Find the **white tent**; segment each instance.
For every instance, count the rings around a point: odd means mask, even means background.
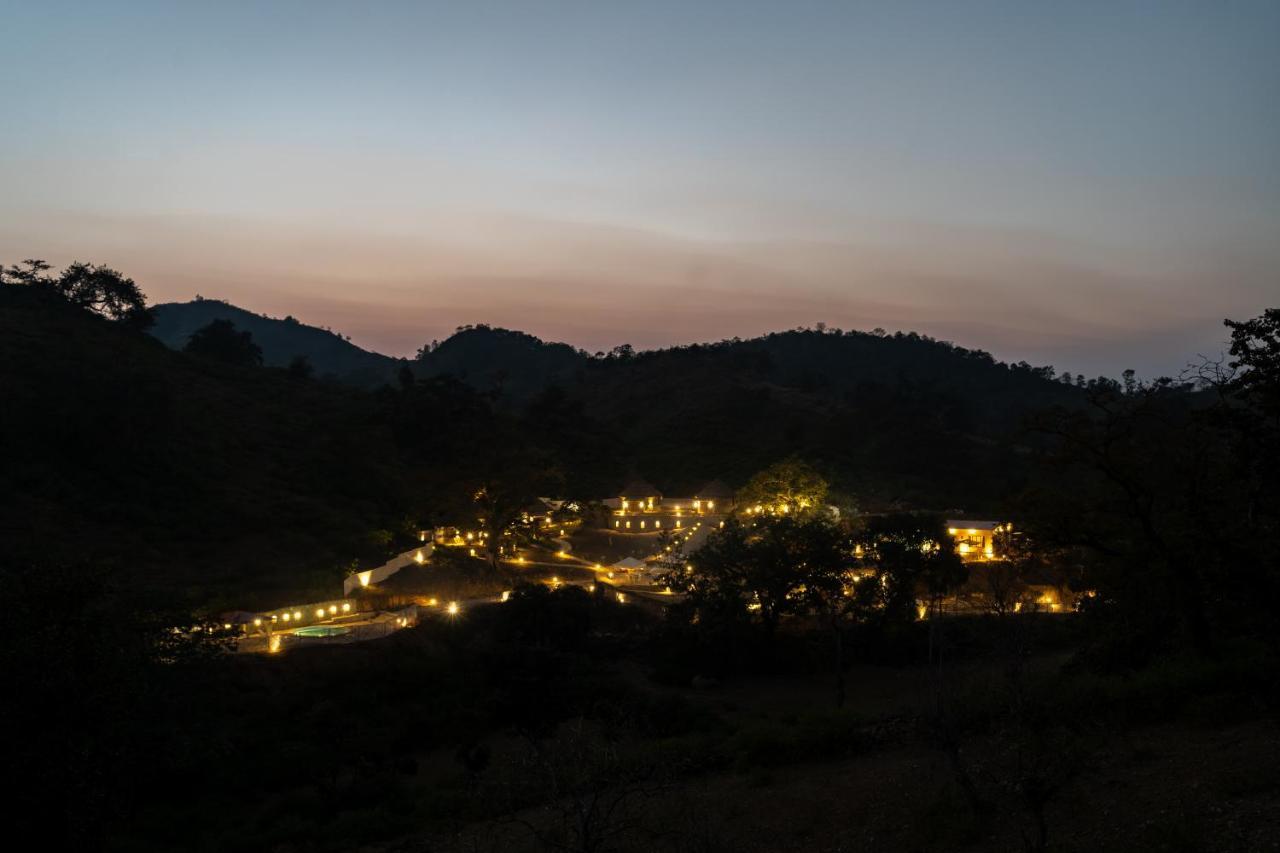
[[[645,568],[645,561],[632,557],[626,557],[612,564],[612,568],[627,571]]]

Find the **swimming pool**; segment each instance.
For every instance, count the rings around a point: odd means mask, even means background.
[[[317,626],[309,626],[297,629],[293,632],[294,636],[313,638],[319,637],[326,638],[346,635],[350,633],[350,629],[346,627],[326,625],[319,625]]]

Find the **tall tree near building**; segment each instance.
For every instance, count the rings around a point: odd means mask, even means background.
[[[829,486],[826,480],[806,462],[794,457],[773,464],[753,476],[737,495],[737,505],[744,509],[759,506],[766,512],[807,514],[825,505]]]

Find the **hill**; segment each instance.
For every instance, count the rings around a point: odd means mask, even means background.
[[[782,458],[798,454],[818,464],[841,491],[854,495],[867,507],[916,506],[995,509],[1017,490],[1023,475],[1018,430],[1024,415],[1050,405],[1071,405],[1084,397],[1079,388],[1053,379],[1053,369],[998,362],[992,355],[912,333],[844,332],[823,329],[795,330],[756,338],[635,353],[626,346],[596,357],[519,332],[477,325],[425,350],[413,368],[420,377],[449,374],[530,414],[529,421],[549,442],[576,430],[591,432],[592,441],[563,449],[569,466],[598,467],[599,443],[607,439],[614,469],[638,471],[669,494],[682,494],[715,477],[739,486],[758,470]],[[576,477],[579,482],[600,483],[615,475]]]
[[[625,347],[597,357],[519,332],[482,326],[464,328],[411,363],[419,381],[409,389],[387,375],[399,361],[358,349],[333,333],[207,301],[161,306],[157,341],[27,288],[0,287],[0,396],[7,406],[0,433],[8,458],[0,470],[0,535],[9,551],[99,561],[197,599],[244,606],[334,588],[352,559],[376,560],[396,537],[449,513],[479,464],[504,453],[545,460],[559,475],[565,497],[588,499],[609,495],[630,474],[641,474],[669,494],[682,494],[715,477],[739,487],[755,472],[790,455],[808,460],[865,510],[916,507],[998,511],[1019,491],[1026,467],[1016,428],[1023,415],[1048,404],[1074,402],[1080,389],[1051,379],[1051,371],[997,362],[989,355],[915,335],[805,330],[635,354]],[[300,380],[283,370],[234,368],[166,348],[211,318],[226,318],[252,333],[276,365],[303,351],[322,372],[346,382]]]
[[[400,360],[362,349],[335,332],[304,324],[289,316],[281,319],[262,316],[216,299],[198,299],[190,302],[159,304],[152,309],[155,322],[150,333],[173,349],[181,350],[194,332],[215,320],[229,320],[240,330],[249,332],[262,351],[266,366],[285,367],[297,356],[306,357],[319,377],[331,377],[355,387],[374,388],[394,380]]]
[[[985,352],[969,350],[918,335],[799,330],[746,339],[593,360],[572,393],[633,452],[635,468],[664,488],[680,494],[715,476],[737,487],[762,466],[795,454],[817,464],[840,490],[857,496],[865,507],[995,508],[1018,489],[1022,466],[1017,448],[1019,426],[1024,415],[1049,404],[1072,404],[1083,396],[1077,388],[1050,379],[1053,370],[1001,363]]]
[[[589,360],[588,354],[563,343],[549,343],[526,333],[482,325],[460,328],[444,342],[435,342],[424,350],[412,365],[416,375],[422,378],[451,375],[469,384],[478,391],[489,393],[509,404],[522,404],[549,386],[572,384],[578,380],[580,372]]]
[[[0,538],[7,558],[47,561],[86,561],[129,582],[175,592],[193,601],[237,606],[287,603],[299,594],[339,589],[344,567],[357,556],[376,559],[382,546],[370,533],[395,527],[405,505],[404,479],[395,442],[371,395],[333,383],[293,380],[283,370],[234,368],[170,351],[146,335],[129,331],[29,287],[0,286],[0,394],[6,414],[0,421]]]

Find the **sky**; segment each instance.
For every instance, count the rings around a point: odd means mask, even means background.
[[[1280,2],[1088,2],[910,2],[709,2],[325,2],[0,2],[0,263],[32,257],[105,263],[135,278],[153,303],[215,296],[254,311],[340,329],[366,348],[402,356],[464,324],[490,322],[596,351],[624,343],[646,348],[810,326],[918,331],[997,355],[1089,374],[1174,374],[1191,358],[1223,349],[1222,319],[1253,317],[1280,300]]]

